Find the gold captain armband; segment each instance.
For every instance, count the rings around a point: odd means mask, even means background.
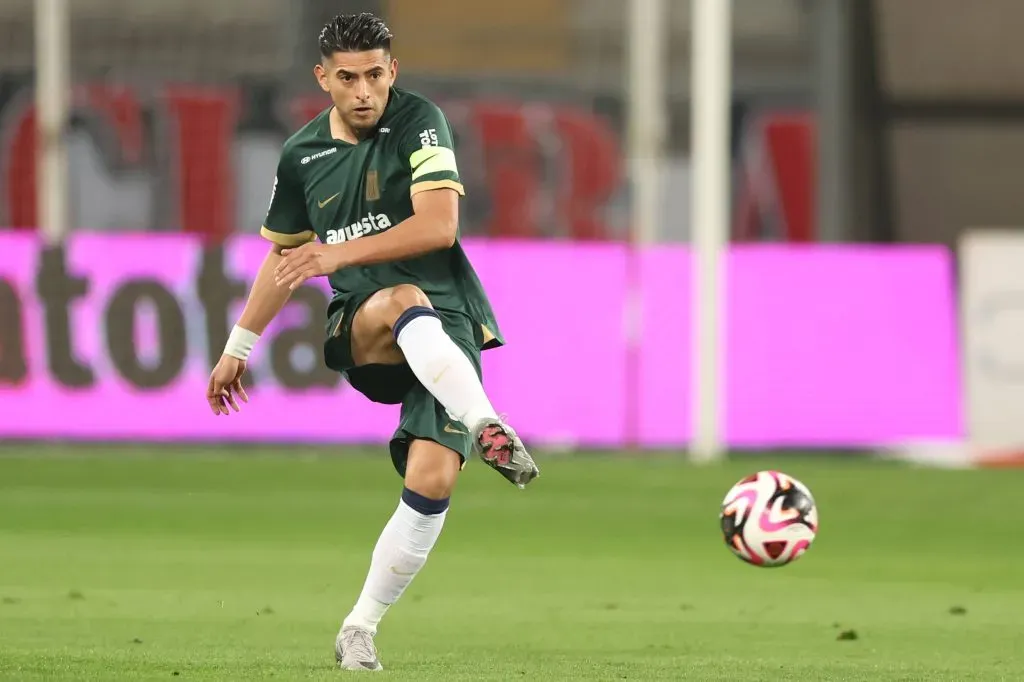
[[[423,147],[412,154],[409,161],[412,168],[412,180],[415,181],[422,176],[442,172],[448,172],[457,174],[458,170],[454,150],[444,147]]]

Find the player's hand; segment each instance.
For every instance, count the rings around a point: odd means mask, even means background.
[[[288,286],[290,290],[295,290],[310,278],[332,274],[342,267],[341,252],[340,245],[328,245],[316,242],[309,242],[299,247],[291,249],[285,249],[281,251],[283,258],[275,270],[275,281],[278,286]]]
[[[212,372],[207,391],[207,399],[210,407],[215,415],[230,414],[228,406],[236,412],[240,409],[236,400],[236,396],[246,403],[248,402],[248,397],[241,383],[241,378],[246,368],[246,362],[229,355],[222,355]]]

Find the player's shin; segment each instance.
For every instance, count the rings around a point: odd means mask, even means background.
[[[408,309],[398,319],[393,328],[395,338],[415,376],[441,404],[451,416],[471,429],[481,420],[498,417],[485,393],[480,379],[473,365],[467,356],[447,334],[436,311],[430,307],[416,306]]]
[[[342,628],[359,627],[375,634],[379,623],[390,606],[396,602],[423,566],[442,529],[449,504],[448,498],[434,501],[405,488],[397,509],[386,525],[373,551],[370,568],[361,593],[354,607],[343,623]]]

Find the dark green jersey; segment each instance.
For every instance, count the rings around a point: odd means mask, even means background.
[[[331,137],[328,108],[288,139],[281,153],[268,213],[261,234],[272,242],[293,247],[316,238],[329,245],[373,236],[398,224],[413,215],[412,196],[421,191],[450,188],[464,195],[456,163],[451,129],[441,110],[423,96],[394,87],[375,133],[354,145]],[[345,268],[328,277],[336,296],[332,307],[350,298],[400,284],[414,284],[423,290],[436,308],[464,313],[484,329],[485,348],[503,344],[490,304],[476,274],[457,239],[453,247],[403,261]]]

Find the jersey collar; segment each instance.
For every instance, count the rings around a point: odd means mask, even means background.
[[[333,104],[323,112],[318,129],[320,136],[336,144],[351,145],[350,143],[334,138],[330,129],[330,114],[335,108]],[[393,85],[389,90],[388,101],[377,125],[377,129],[367,139],[378,136],[380,127],[386,127],[385,124],[396,105],[396,101],[400,94]]]

